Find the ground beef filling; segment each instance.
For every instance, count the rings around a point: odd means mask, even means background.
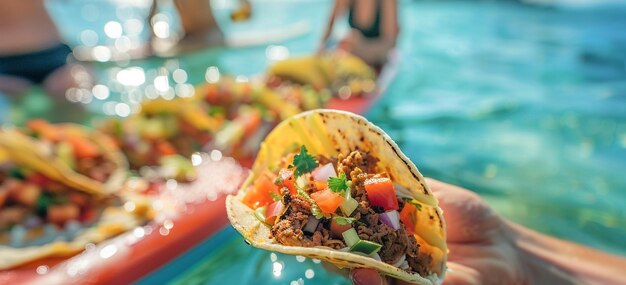
[[[384,209],[370,205],[364,185],[365,179],[377,176],[375,168],[377,159],[367,153],[359,151],[354,151],[346,156],[340,154],[337,161],[338,165],[338,172],[344,172],[352,182],[351,195],[360,203],[351,216],[356,219],[352,225],[356,230],[361,239],[378,243],[383,246],[378,253],[382,261],[391,264],[398,263],[404,255],[409,266],[407,271],[416,272],[423,276],[428,275],[432,257],[419,251],[420,246],[413,235],[407,233],[404,224],[400,229],[396,230],[379,221],[379,214],[384,213]],[[346,248],[346,244],[340,237],[334,238],[330,230],[331,221],[323,218],[318,225],[314,233],[303,231],[311,215],[311,203],[299,195],[291,195],[285,187],[282,191],[283,203],[286,207],[284,212],[273,226],[270,233],[280,244],[294,246],[326,246],[336,249]],[[312,184],[305,189],[309,194],[316,190]],[[404,205],[404,201],[398,198],[400,211]],[[324,159],[325,162],[330,162],[330,159]]]
[[[106,182],[107,180],[117,167],[115,163],[106,159],[104,156],[100,155],[93,158],[86,158],[80,159],[76,161],[76,171],[91,178],[100,182]]]
[[[298,195],[291,195],[285,187],[283,193],[283,204],[287,206],[284,212],[273,226],[271,230],[272,236],[281,244],[293,246],[304,246],[308,247],[321,246],[327,246],[336,249],[340,249],[346,247],[345,243],[341,240],[331,238],[330,223],[326,221],[321,222],[313,233],[305,232],[303,229],[307,223],[311,214],[311,203]]]

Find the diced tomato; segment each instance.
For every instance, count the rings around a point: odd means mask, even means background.
[[[46,192],[55,193],[63,193],[67,190],[67,186],[59,182],[52,180],[50,180],[48,184],[44,187],[42,187],[43,190],[44,188]]]
[[[248,188],[246,193],[242,200],[242,202],[248,206],[253,209],[267,205],[273,202],[272,195],[270,195],[270,191],[280,196],[278,187],[273,182],[275,179],[271,173],[265,173],[258,178],[251,187]]]
[[[160,193],[164,185],[164,183],[160,181],[155,181],[153,182],[148,182],[147,186],[145,188],[141,188],[140,191],[142,194],[149,195],[156,195]]]
[[[62,226],[68,221],[73,220],[78,220],[80,213],[78,206],[71,204],[64,204],[60,205],[50,205],[47,210],[47,220],[52,223]]]
[[[385,211],[392,210],[396,210],[399,208],[396,195],[392,181],[388,178],[373,178],[365,180],[365,189],[368,195],[368,199],[372,205],[377,206],[383,207]]]
[[[328,183],[325,181],[314,181],[316,189],[318,190],[316,191],[321,191],[327,188],[328,187]]]
[[[331,219],[331,233],[333,237],[338,238],[343,238],[342,233],[346,231],[352,227],[352,225],[350,224],[341,225],[337,223],[334,219]]]
[[[17,224],[21,224],[24,220],[26,216],[27,212],[27,208],[17,207],[9,207],[5,208],[0,208],[0,228],[4,227],[8,225]]]
[[[27,183],[23,183],[18,187],[12,188],[11,195],[12,199],[23,205],[28,206],[32,206],[36,205],[38,199],[41,193],[41,189],[36,185]]]
[[[278,184],[279,187],[286,187],[288,188],[290,193],[292,194],[296,194],[297,192],[295,185],[295,180],[293,175],[293,171],[286,169],[281,169],[279,172],[278,176],[282,181],[283,182]]]
[[[261,114],[257,111],[250,111],[236,119],[238,121],[242,124],[244,131],[245,136],[248,137],[255,133],[261,124],[262,120],[261,118]]]
[[[4,180],[1,186],[4,189],[10,193],[14,191],[22,185],[23,183],[22,181],[12,178],[6,178],[8,179]]]
[[[80,207],[84,207],[89,205],[90,198],[87,194],[79,192],[70,192],[69,194],[68,192],[69,200],[70,202]]]
[[[217,85],[213,84],[208,84],[202,87],[204,87],[204,98],[208,103],[212,104],[216,104],[220,103],[220,93],[221,93]]]
[[[40,135],[41,138],[54,142],[57,142],[61,140],[62,135],[60,131],[48,122],[42,119],[34,119],[27,122],[26,125],[28,128]]]
[[[268,224],[273,225],[277,217],[281,215],[285,208],[284,204],[280,201],[276,201],[270,204],[269,204],[266,210],[265,217],[265,222]]]
[[[83,223],[89,223],[95,220],[96,217],[98,213],[97,212],[94,208],[87,208],[87,209],[83,211],[83,212],[80,216],[79,220]]]
[[[400,210],[400,218],[401,222],[405,225],[407,232],[412,233],[414,233],[416,221],[415,219],[417,210],[415,206],[411,204],[407,203],[406,202],[403,208],[401,212]]]
[[[78,136],[69,136],[68,141],[71,145],[75,156],[80,159],[85,158],[93,158],[99,156],[100,152],[97,146],[86,138]]]
[[[40,173],[33,173],[32,175],[28,176],[27,181],[34,184],[39,186],[43,188],[44,187],[45,187],[53,182],[51,179],[44,175]]]
[[[267,87],[271,88],[275,88],[279,87],[282,83],[282,81],[280,77],[272,75],[273,76],[269,76],[269,77],[266,81],[266,83]]]
[[[334,213],[339,206],[345,201],[344,197],[334,192],[330,189],[327,189],[320,191],[310,194],[311,197],[316,203],[322,211],[324,213],[329,214]]]
[[[176,154],[176,150],[173,145],[166,141],[161,141],[157,143],[157,149],[160,155],[165,156],[172,155]]]

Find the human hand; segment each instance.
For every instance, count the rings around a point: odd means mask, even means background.
[[[449,252],[447,265],[448,269],[444,282],[445,285],[486,284],[526,284],[523,263],[514,242],[514,232],[503,219],[498,216],[478,195],[468,190],[432,179],[427,179],[427,183],[438,199],[444,214],[444,218],[447,226],[447,241]],[[383,278],[374,269],[353,269],[350,274],[353,283],[357,285],[392,284],[409,284],[409,283],[389,278]]]

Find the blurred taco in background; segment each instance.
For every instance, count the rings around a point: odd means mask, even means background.
[[[281,120],[293,116],[301,111],[298,107],[299,103],[288,101],[288,105],[282,96],[265,87],[263,83],[257,80],[245,81],[240,82],[231,76],[223,76],[217,81],[204,84],[197,86],[195,96],[205,103],[209,113],[214,114],[222,114],[231,118],[237,113],[237,108],[243,105],[256,105],[257,107],[265,109],[274,116]]]
[[[399,148],[383,131],[360,116],[340,111],[316,110],[300,114],[281,123],[264,140],[250,175],[236,196],[228,196],[226,203],[229,220],[251,245],[267,250],[320,259],[345,268],[363,267],[376,269],[385,275],[420,284],[441,284],[445,273],[447,250],[443,217],[437,201],[414,164],[401,152]]]
[[[44,121],[37,120],[28,122],[27,127],[21,130],[4,128],[0,132],[0,257],[0,269],[7,269],[34,260],[50,256],[67,256],[83,250],[86,243],[96,243],[135,227],[147,219],[145,208],[137,206],[135,212],[128,212],[121,207],[123,200],[119,196],[126,178],[126,166],[122,156],[111,141],[101,134],[73,125],[52,125]]]
[[[66,183],[84,192],[95,195],[105,195],[118,191],[127,178],[128,172],[128,162],[112,140],[103,133],[74,124],[51,124],[44,120],[36,119],[27,122],[25,128],[4,128],[0,130],[0,147],[4,148],[13,161],[26,164],[49,177]]]
[[[276,88],[284,84],[292,83],[311,86],[315,90],[319,91],[327,89],[334,95],[344,99],[354,96],[365,96],[375,91],[376,87],[376,71],[369,66],[359,58],[346,52],[340,51],[335,51],[326,54],[292,58],[276,62],[268,70],[268,76],[267,83],[269,87]]]
[[[309,56],[295,57],[279,61],[270,66],[267,72],[269,79],[270,85],[275,86],[279,85],[282,81],[286,81],[300,84],[309,85],[319,90],[328,87],[331,81],[331,75],[326,72],[332,69],[332,65],[325,66],[330,62],[323,60],[323,56],[313,55]]]
[[[218,81],[201,85],[196,90],[195,98],[204,103],[204,106],[212,116],[219,116],[224,119],[223,125],[216,133],[206,150],[217,149],[224,152],[228,155],[237,158],[248,158],[254,156],[262,140],[272,127],[279,121],[294,115],[300,112],[299,106],[291,101],[287,101],[276,92],[267,88],[260,82],[238,81],[234,77],[223,76]]]
[[[99,129],[113,137],[116,143],[129,160],[132,169],[138,170],[144,167],[158,166],[163,177],[167,178],[175,178],[181,181],[189,181],[195,179],[195,172],[188,158],[195,152],[201,150],[203,146],[213,139],[214,135],[224,123],[225,118],[218,116],[211,116],[195,101],[190,98],[179,98],[172,100],[159,99],[145,102],[141,105],[141,111],[125,119],[110,119],[99,124]]]

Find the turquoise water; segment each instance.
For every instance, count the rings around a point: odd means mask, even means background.
[[[382,98],[366,116],[390,134],[425,175],[469,188],[480,194],[501,214],[517,222],[545,233],[620,255],[626,254],[626,102],[626,6],[582,7],[536,7],[507,2],[425,1],[402,1],[401,13],[400,65],[398,75]],[[154,281],[178,283],[185,281],[197,284],[284,284],[301,279],[305,284],[346,284],[348,280],[307,259],[302,262],[291,256],[276,255],[249,247],[232,229],[228,229],[144,280],[146,285]],[[225,73],[252,75],[260,73],[268,63],[265,45],[235,49],[214,49],[186,55],[176,59],[139,60],[116,64],[98,63],[93,66],[103,83],[114,85],[110,75],[112,69],[138,66],[146,71],[146,85],[150,84],[157,68],[164,67],[170,71],[179,67],[188,71],[190,84],[202,81],[207,66],[216,65]],[[227,7],[218,6],[217,15],[228,33],[236,34],[248,28],[275,30],[303,20],[312,26],[307,34],[278,44],[287,47],[292,55],[312,52],[329,11],[329,1],[255,1],[257,11],[251,23],[240,25],[226,24]],[[103,23],[118,15],[113,6],[102,1],[88,1],[103,13],[96,21],[84,21],[75,26],[77,20],[62,16],[82,12],[81,8],[54,5],[51,10],[56,14],[68,40],[79,43],[77,36],[86,24],[101,35]],[[103,101],[95,100],[87,107],[99,113],[108,101],[128,101],[129,91],[120,91]]]
[[[404,63],[397,79],[385,95],[384,101],[369,113],[368,117],[388,131],[425,175],[473,189],[484,197],[502,214],[518,222],[546,233],[622,255],[626,254],[626,180],[624,176],[626,166],[626,34],[626,6],[583,10],[551,9],[504,3],[447,2],[443,3],[417,3],[408,6],[404,19],[402,49]]]
[[[417,3],[408,6],[404,19],[401,47],[404,63],[397,79],[385,95],[384,100],[367,115],[387,130],[426,175],[473,189],[487,199],[499,212],[516,221],[541,231],[622,255],[626,253],[626,181],[624,175],[626,168],[626,38],[626,7],[588,10],[549,9],[506,3],[447,2],[443,3]]]

